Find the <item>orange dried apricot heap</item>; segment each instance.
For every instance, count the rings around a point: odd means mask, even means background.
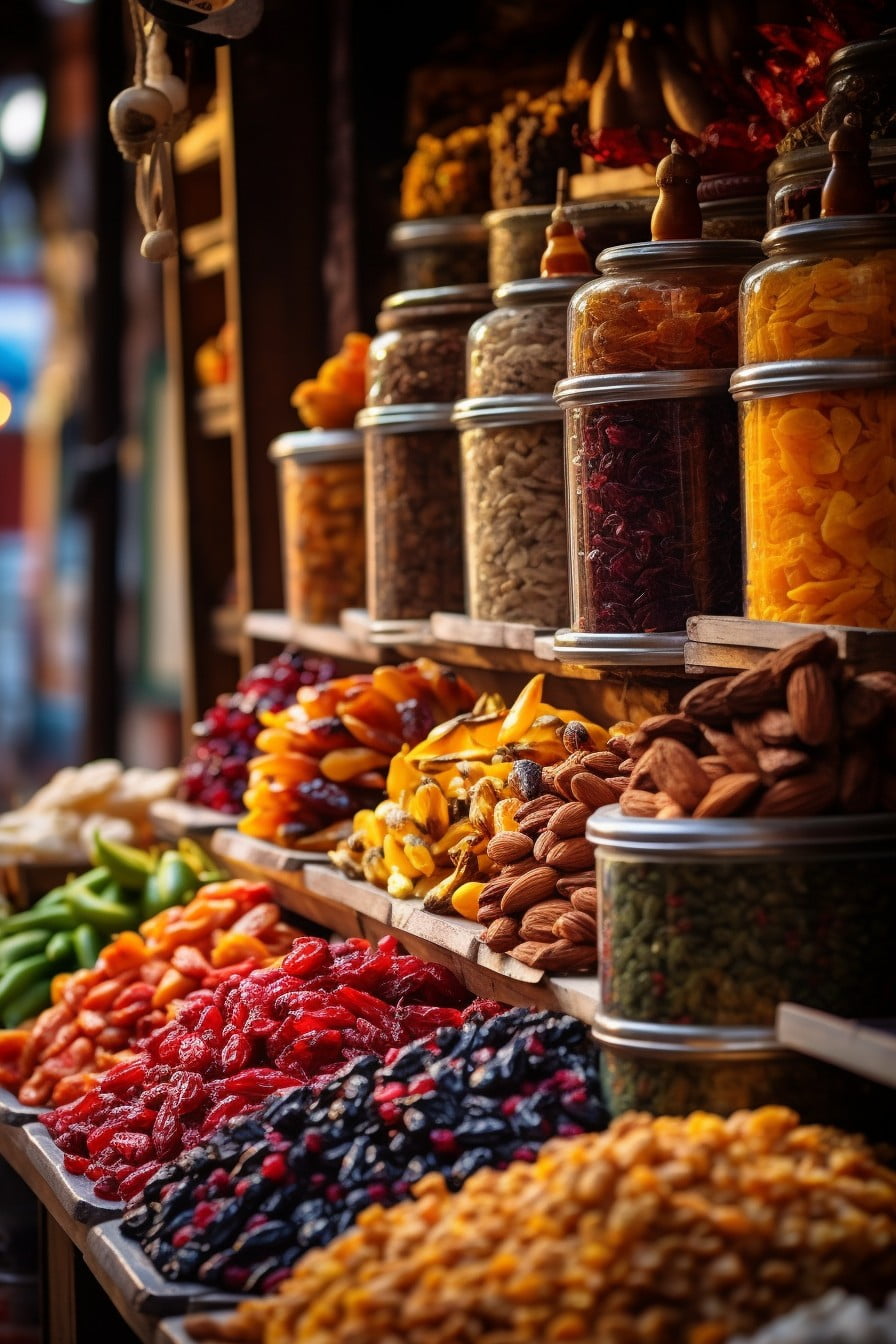
[[[896,389],[805,392],[753,401],[743,406],[742,434],[745,515],[746,615],[756,619],[896,629]]]
[[[832,257],[810,264],[798,261],[761,268],[746,281],[744,289],[741,363],[796,359],[883,358],[896,352],[896,251],[889,249],[870,253]]]

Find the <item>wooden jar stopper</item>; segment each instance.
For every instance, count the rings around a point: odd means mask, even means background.
[[[668,155],[661,160],[657,168],[655,180],[659,191],[659,199],[651,216],[651,237],[656,241],[699,239],[702,235],[702,216],[696,192],[700,179],[700,169],[695,159],[684,151],[677,141],[673,139]]]
[[[875,188],[870,169],[870,149],[868,136],[862,128],[859,114],[850,111],[844,117],[842,124],[832,134],[828,142],[832,165],[824,184],[821,196],[821,217],[849,215],[874,214],[876,210]]]
[[[589,256],[574,231],[572,223],[568,219],[565,208],[568,183],[568,170],[562,167],[558,172],[556,202],[551,218],[551,222],[545,230],[546,246],[540,261],[540,276],[547,277],[574,274],[592,274],[593,268]]]

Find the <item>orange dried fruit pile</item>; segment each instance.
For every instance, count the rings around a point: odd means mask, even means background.
[[[798,393],[788,397],[763,398],[744,405],[742,425],[746,551],[746,616],[757,619],[896,629],[896,390]]]
[[[290,399],[305,427],[329,429],[351,428],[356,414],[365,404],[365,366],[370,337],[364,333],[350,332],[344,336],[341,349],[322,363],[315,378],[302,380],[294,390]]]

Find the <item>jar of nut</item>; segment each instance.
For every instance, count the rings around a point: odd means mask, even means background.
[[[512,397],[518,395],[551,394],[556,383],[566,372],[567,311],[570,299],[587,279],[586,275],[562,275],[520,280],[499,286],[493,293],[495,308],[476,321],[470,328],[467,343],[467,397]]]
[[[487,278],[487,230],[477,215],[465,215],[405,220],[391,226],[388,236],[389,248],[397,254],[401,288],[407,290],[485,282]]]
[[[568,579],[562,412],[549,394],[468,398],[456,404],[453,419],[460,432],[467,604],[467,614],[476,620],[515,623],[554,629],[568,622]]]
[[[334,623],[342,609],[362,605],[365,586],[363,444],[361,435],[353,430],[316,430],[283,434],[271,443],[268,453],[278,472],[285,600],[288,613],[297,622]]]
[[[470,284],[401,291],[386,297],[376,321],[378,335],[371,341],[367,358],[367,407],[419,403],[439,404],[453,401],[464,395],[466,339],[470,324],[491,308],[491,292],[487,284]]]
[[[354,421],[364,438],[367,560],[367,608],[373,624],[426,620],[434,610],[461,611],[464,596],[458,434],[452,422],[453,403],[425,403],[417,404],[369,406]]]

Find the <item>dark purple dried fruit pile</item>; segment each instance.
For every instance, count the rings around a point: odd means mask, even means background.
[[[601,1099],[597,1050],[586,1025],[568,1016],[516,1008],[484,1021],[471,1020],[459,1028],[444,1027],[428,1039],[389,1053],[386,1064],[373,1055],[358,1059],[320,1090],[301,1086],[220,1130],[211,1139],[157,1172],[124,1219],[124,1233],[138,1240],[157,1268],[167,1277],[252,1292],[269,1293],[306,1250],[326,1244],[350,1226],[360,1211],[374,1202],[389,1206],[407,1197],[413,1184],[427,1173],[440,1170],[452,1190],[483,1166],[503,1167],[514,1160],[532,1161],[547,1138],[601,1129],[609,1120]]]

